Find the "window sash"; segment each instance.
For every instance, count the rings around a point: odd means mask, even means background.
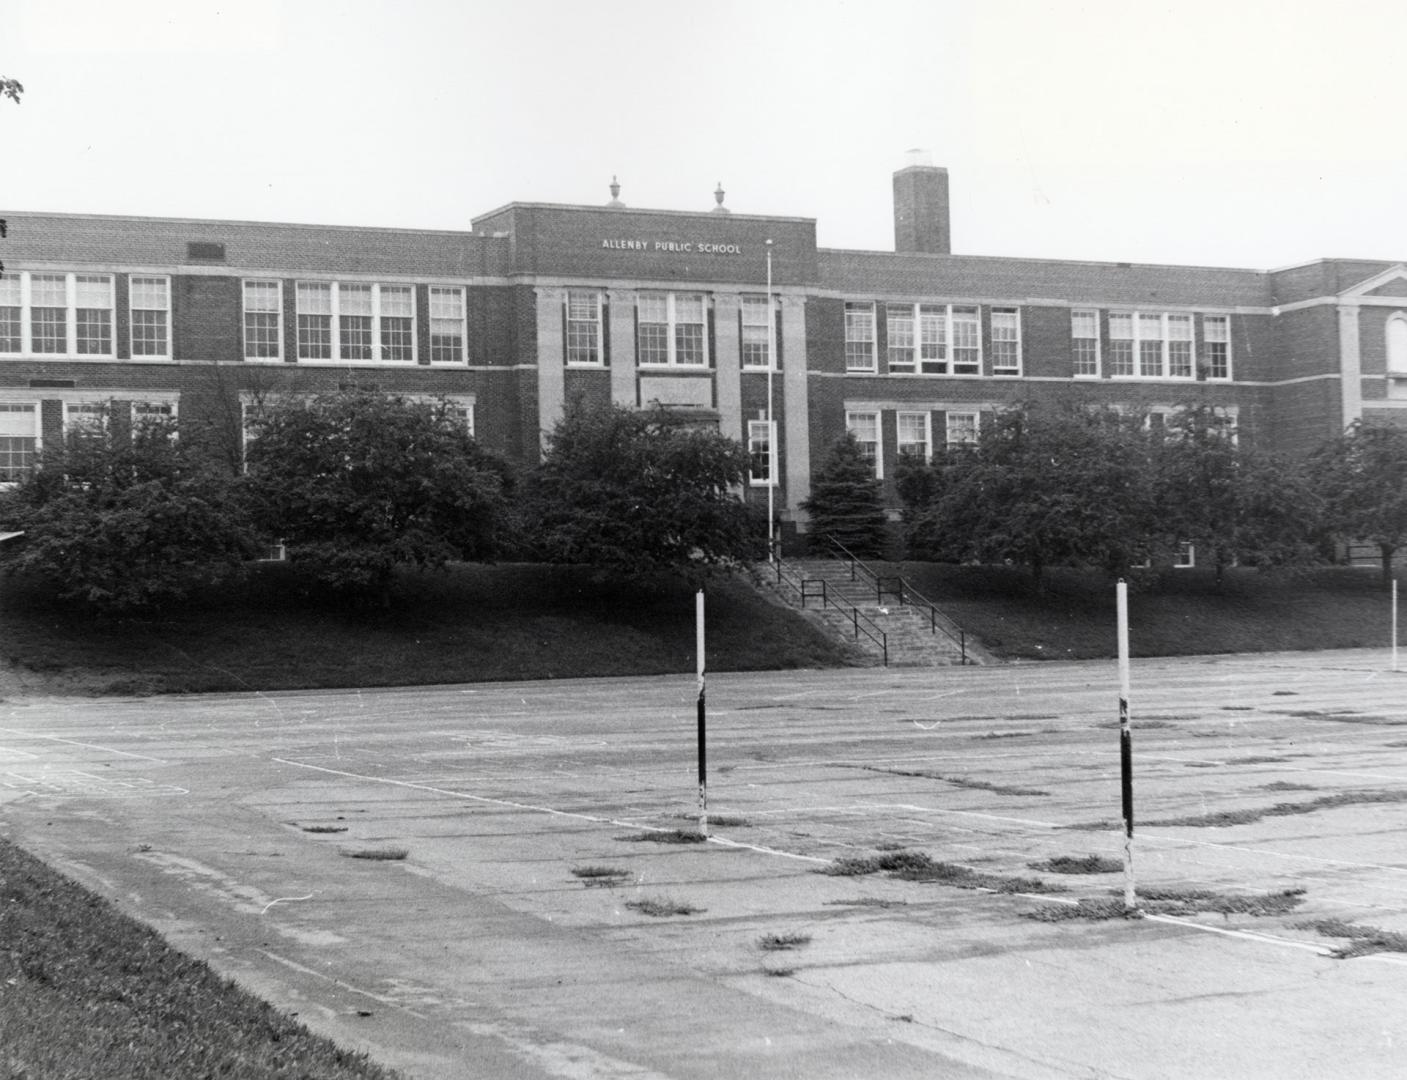
[[[899,457],[911,456],[926,462],[931,459],[931,418],[929,412],[911,413],[900,412],[896,414],[896,443]]]
[[[1073,372],[1075,376],[1098,376],[1100,359],[1099,318],[1097,311],[1079,310],[1071,310],[1072,354]]]
[[[429,290],[430,344],[430,359],[432,363],[462,363],[465,358],[465,338],[466,304],[464,291],[460,288],[431,286]]]
[[[994,308],[991,312],[991,329],[993,356],[992,360],[993,374],[1010,375],[1019,375],[1021,371],[1021,350],[1019,309]]]
[[[945,443],[949,448],[976,444],[979,434],[980,414],[976,412],[949,411],[945,415]]]
[[[853,372],[872,372],[876,370],[875,351],[875,310],[873,304],[846,302],[845,307],[845,348],[846,370]]]
[[[115,277],[110,274],[23,271],[0,275],[0,353],[115,358]]]
[[[129,280],[130,344],[131,356],[166,357],[170,355],[169,340],[169,279],[161,277],[132,276]]]
[[[746,297],[742,298],[740,317],[740,339],[741,365],[745,368],[765,370],[771,368],[770,355],[772,340],[772,321],[767,297]]]
[[[881,415],[877,412],[846,411],[846,428],[854,437],[865,459],[873,464],[876,478],[883,478],[883,464],[881,444]]]
[[[776,470],[775,421],[754,420],[748,422],[749,483],[754,485],[771,486],[775,481]]]
[[[683,293],[640,293],[637,298],[637,361],[640,365],[702,367],[708,366],[707,307],[703,294]]]
[[[337,360],[357,363],[414,363],[416,350],[415,333],[414,294],[412,286],[356,282],[300,282],[295,285],[298,359],[316,361]]]

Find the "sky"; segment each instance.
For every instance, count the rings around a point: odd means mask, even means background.
[[[953,251],[964,254],[1275,268],[1329,256],[1407,261],[1407,109],[1400,77],[1407,48],[1407,5],[1400,0],[1228,0],[1163,3],[1063,0],[492,0],[0,0],[0,74],[24,83],[22,104],[0,101],[0,209],[455,229],[513,200],[604,205],[614,175],[627,206],[706,211],[720,182],[733,212],[815,217],[821,246],[892,251],[892,175],[916,148],[950,172]]]

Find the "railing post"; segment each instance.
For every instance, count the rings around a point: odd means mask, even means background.
[[[883,656],[883,664],[887,669],[888,666],[887,634],[882,632],[881,632],[881,641]]]
[[[961,665],[965,666],[967,664],[967,660],[965,644],[965,630],[959,627],[961,654]]]
[[[857,641],[859,636],[858,615],[858,609],[852,607],[852,621],[854,632],[854,636]]]

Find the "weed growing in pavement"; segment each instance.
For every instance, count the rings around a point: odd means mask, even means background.
[[[697,831],[678,829],[673,830],[650,830],[637,834],[627,836],[617,837],[618,840],[633,842],[651,842],[669,844],[691,844],[704,842],[707,838]]]
[[[614,886],[622,883],[632,875],[627,870],[601,865],[587,865],[572,868],[571,873],[578,878],[583,880],[585,886]]]
[[[1058,856],[1039,862],[1027,863],[1029,868],[1038,871],[1071,875],[1087,875],[1104,874],[1120,872],[1124,867],[1121,861],[1093,854],[1084,857]]]
[[[1227,916],[1239,914],[1261,917],[1285,914],[1302,903],[1305,889],[1293,888],[1267,894],[1253,895],[1220,893],[1208,890],[1161,888],[1142,888],[1135,891],[1139,902],[1136,911],[1129,911],[1121,898],[1086,898],[1073,905],[1051,905],[1021,913],[1024,917],[1043,922],[1058,922],[1074,920],[1094,921],[1134,917],[1141,914],[1188,915],[1204,913],[1217,913]]]
[[[824,901],[824,905],[833,906],[868,907],[886,908],[906,906],[906,901],[872,897],[862,897],[853,899],[841,899]]]
[[[667,897],[645,897],[637,900],[627,901],[625,906],[651,917],[685,916],[703,912],[705,910],[684,902]]]
[[[1324,936],[1350,939],[1348,944],[1334,949],[1332,955],[1338,959],[1347,959],[1382,952],[1407,953],[1407,934],[1344,922],[1335,918],[1294,924],[1297,928],[1310,929]]]
[[[398,861],[405,860],[409,853],[407,848],[369,848],[343,852],[347,857],[358,859],[374,861]]]
[[[1262,785],[1262,790],[1273,791],[1308,791],[1317,790],[1313,785],[1282,781],[1278,781]]]
[[[315,834],[327,834],[340,833],[348,831],[347,827],[343,826],[319,825],[306,825],[300,827],[302,831]]]
[[[1308,814],[1321,810],[1353,805],[1407,802],[1407,789],[1337,793],[1305,802],[1289,803],[1278,803],[1266,808],[1253,808],[1176,818],[1149,820],[1142,823],[1144,827],[1223,827],[1254,823],[1264,818]],[[1096,831],[1113,827],[1111,822],[1075,823],[1065,827],[1073,830]]]
[[[816,872],[834,876],[861,876],[882,871],[899,880],[944,884],[959,888],[987,890],[1002,893],[1048,893],[1065,891],[1063,886],[1049,884],[1037,878],[1011,877],[978,871],[966,866],[935,861],[922,852],[900,851],[869,857],[843,857]]]
[[[707,818],[709,825],[724,828],[744,828],[752,826],[752,822],[741,816],[708,813]],[[690,813],[682,812],[673,815],[676,819],[691,820],[698,820],[698,812]]]
[[[793,933],[775,934],[770,933],[762,936],[758,941],[759,948],[765,951],[774,951],[793,950],[803,947],[811,942],[812,935],[794,932]]]

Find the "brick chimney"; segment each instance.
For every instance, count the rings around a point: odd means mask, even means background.
[[[930,156],[926,151],[912,150],[906,155],[908,164],[893,175],[893,191],[896,253],[951,254],[948,170],[932,165]]]

